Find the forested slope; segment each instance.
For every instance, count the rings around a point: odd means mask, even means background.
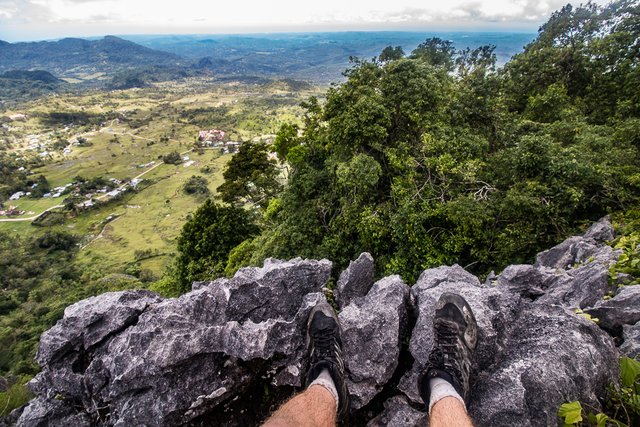
[[[332,259],[337,270],[364,250],[373,254],[379,274],[399,273],[411,283],[423,269],[455,262],[480,275],[509,264],[530,261],[537,251],[552,246],[587,223],[609,213],[634,213],[640,192],[638,147],[640,136],[639,4],[620,0],[602,9],[592,4],[576,8],[566,6],[541,27],[537,38],[502,68],[497,70],[492,46],[458,52],[451,43],[440,39],[428,39],[407,56],[400,48],[387,48],[373,61],[354,60],[344,84],[329,89],[325,103],[312,99],[305,103],[306,113],[304,126],[283,125],[273,147],[289,176],[284,189],[272,197],[277,175],[251,167],[252,162],[231,162],[227,173],[236,180],[242,174],[245,184],[222,186],[223,200],[242,206],[251,206],[263,231],[232,250],[229,257],[210,259],[180,278],[185,286],[193,279],[209,277],[226,262],[227,274],[243,264],[259,265],[265,257],[289,258],[297,256]],[[210,218],[200,224],[205,228],[218,219]],[[193,263],[185,253],[178,263]],[[262,196],[259,204],[251,203],[257,193]]]

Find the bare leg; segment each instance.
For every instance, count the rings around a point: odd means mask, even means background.
[[[279,408],[263,425],[265,427],[286,427],[293,426],[328,427],[336,425],[336,401],[329,391],[322,386],[316,385],[312,385],[302,393],[295,396]]]
[[[465,408],[459,400],[453,397],[445,397],[437,402],[432,408],[429,417],[429,427],[474,427],[467,413]]]

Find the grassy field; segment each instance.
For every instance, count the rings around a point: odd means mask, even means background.
[[[185,153],[194,163],[188,166],[161,164],[161,156],[173,151],[184,153],[193,148],[198,129],[223,128],[232,140],[247,141],[261,140],[270,141],[282,122],[300,122],[302,113],[299,103],[310,95],[319,95],[319,88],[294,93],[284,84],[259,85],[230,82],[222,84],[190,79],[182,82],[165,82],[150,88],[56,96],[34,101],[1,114],[27,114],[27,121],[12,123],[7,139],[12,150],[27,155],[40,155],[31,147],[35,140],[45,146],[39,150],[48,152],[43,166],[32,170],[33,174],[44,175],[52,188],[68,184],[78,176],[90,179],[97,177],[125,180],[142,176],[146,180],[137,191],[66,220],[64,224],[52,228],[78,234],[82,242],[77,261],[105,274],[123,272],[134,262],[151,271],[154,277],[160,277],[175,253],[175,240],[188,216],[204,200],[184,193],[182,187],[187,179],[194,175],[204,176],[208,181],[212,197],[221,183],[224,166],[231,156],[207,148],[202,155],[194,152]],[[114,118],[98,123],[63,123],[53,125],[45,120],[50,114],[60,112],[80,112]],[[26,213],[20,217],[31,217],[63,202],[62,198],[23,199],[10,203]],[[17,222],[0,222],[0,231],[9,231],[25,236],[43,234],[47,229],[31,225],[30,221]],[[49,147],[56,139],[69,141],[70,152],[55,151]],[[81,146],[71,144],[80,136],[89,143]],[[136,259],[142,251],[148,251],[142,259]],[[199,171],[209,165],[208,174]]]
[[[145,176],[154,183],[142,191],[127,198],[126,203],[118,206],[111,210],[107,209],[92,222],[88,227],[93,236],[80,252],[79,262],[99,262],[113,270],[118,270],[135,259],[135,251],[147,250],[156,252],[160,255],[141,262],[142,266],[158,273],[162,270],[175,250],[175,240],[188,215],[196,209],[203,199],[184,194],[182,187],[187,179],[194,175],[206,176],[209,181],[209,188],[213,194],[217,186],[222,183],[221,171],[230,155],[216,157],[214,150],[208,150],[202,155],[193,157],[196,163],[188,167],[181,165],[162,165]],[[208,175],[200,173],[199,169],[205,165],[210,165],[215,172]],[[105,214],[117,217],[101,227],[100,223],[104,221]]]

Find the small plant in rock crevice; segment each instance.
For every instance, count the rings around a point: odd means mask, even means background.
[[[558,415],[562,422],[563,427],[580,426],[591,426],[602,427],[609,426],[628,427],[640,425],[640,361],[626,357],[620,357],[620,386],[611,386],[611,399],[605,403],[604,412],[593,412],[584,408],[579,401],[567,402],[559,406]]]

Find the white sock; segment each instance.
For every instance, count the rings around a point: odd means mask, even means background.
[[[452,385],[448,382],[440,378],[433,378],[429,380],[430,391],[429,412],[430,413],[433,406],[440,400],[446,397],[453,397],[459,400],[462,404],[466,408],[464,401]]]
[[[319,385],[325,388],[334,397],[336,404],[337,409],[339,405],[339,400],[337,390],[328,370],[329,369],[323,369],[320,374],[309,386],[315,385]]]

